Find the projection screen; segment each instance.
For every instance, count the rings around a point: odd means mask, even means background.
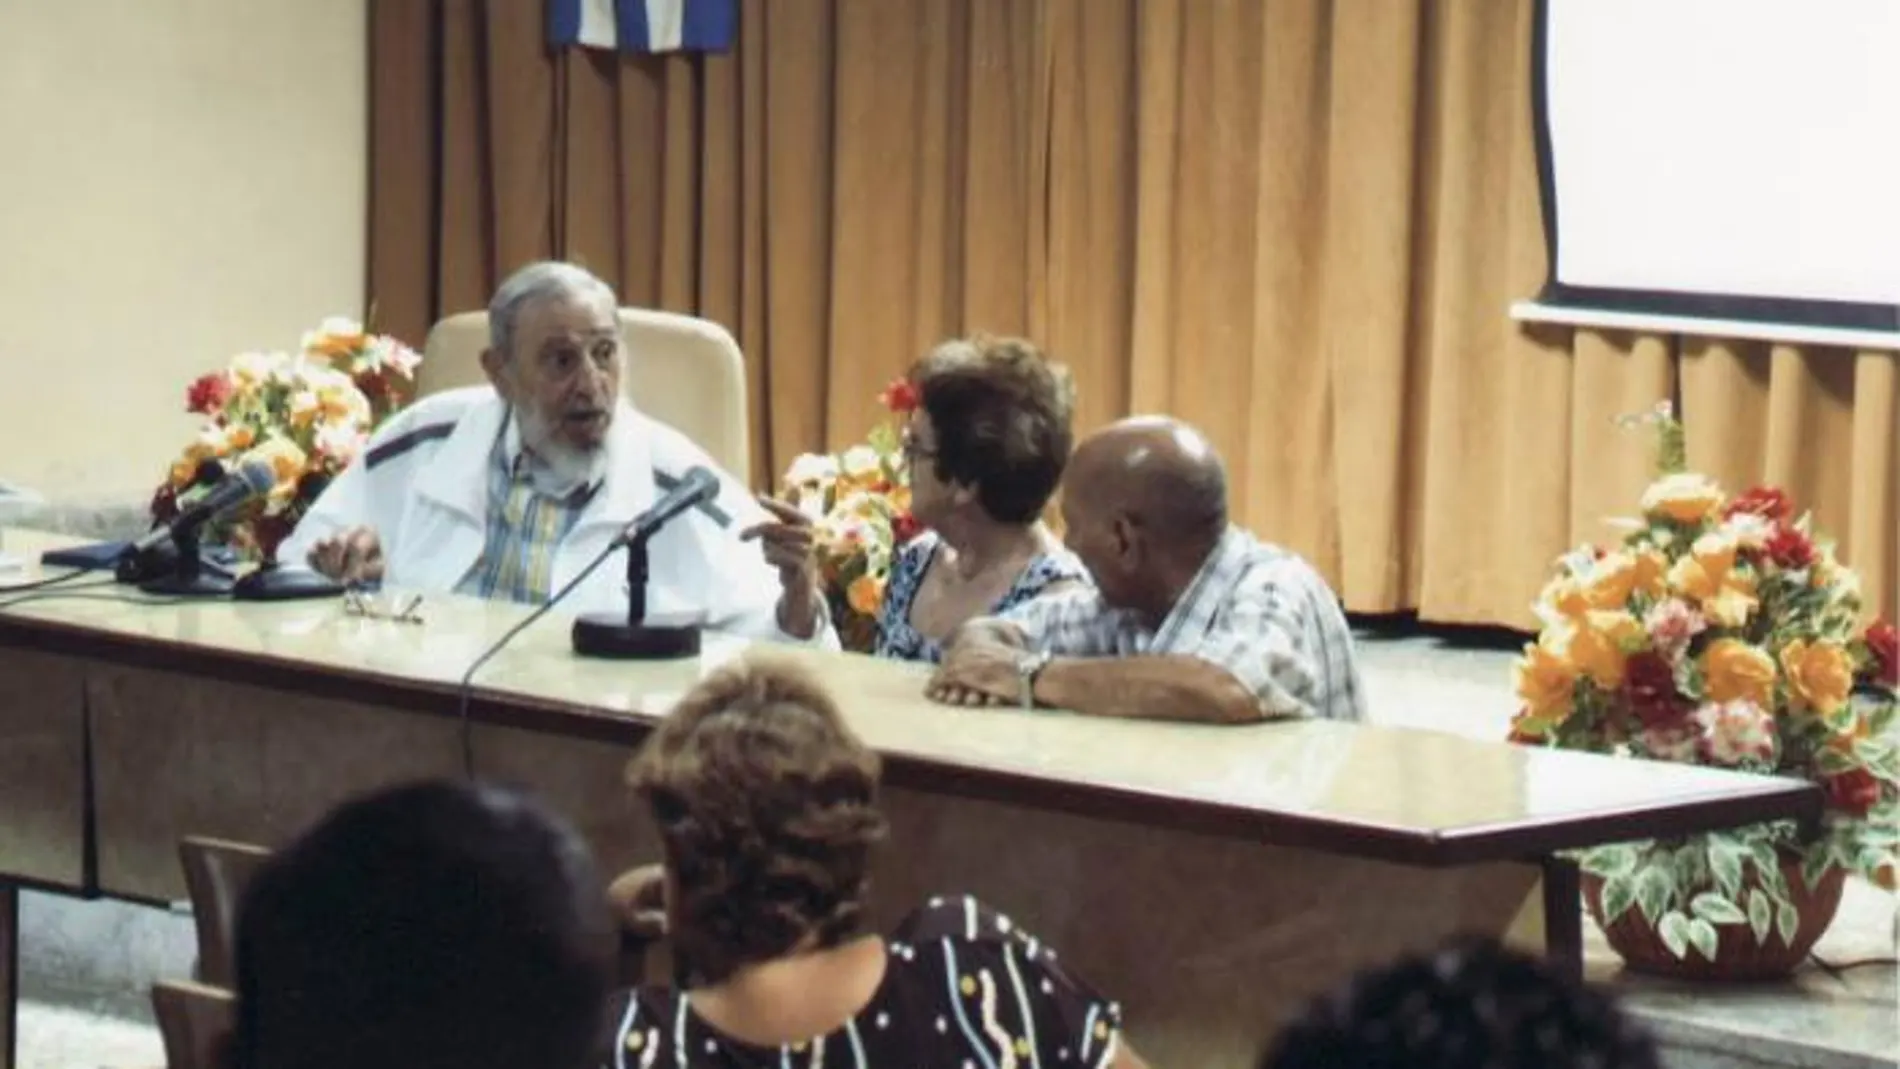
[[[1551,272],[1540,302],[1545,305],[1878,331],[1900,331],[1900,0],[1539,0],[1533,54],[1538,153]]]

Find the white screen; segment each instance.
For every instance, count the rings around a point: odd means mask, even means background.
[[[1547,182],[1554,182],[1556,245],[1552,279],[1564,286],[1900,305],[1900,0],[1546,0],[1545,112],[1550,140]]]

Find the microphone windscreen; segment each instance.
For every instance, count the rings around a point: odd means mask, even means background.
[[[269,492],[276,485],[276,476],[274,466],[269,462],[258,457],[245,462],[238,471],[238,477],[253,495],[261,495]]]

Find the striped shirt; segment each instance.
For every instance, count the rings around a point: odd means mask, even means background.
[[[1363,720],[1364,698],[1349,628],[1334,592],[1307,562],[1286,550],[1261,542],[1240,528],[1229,528],[1157,630],[1148,628],[1133,612],[1108,607],[1095,590],[1077,590],[1031,600],[1000,616],[1021,629],[1032,646],[1060,656],[1093,657],[1149,655],[1197,656],[1229,671],[1254,693],[1267,716],[1313,716],[1342,720]]]
[[[553,564],[560,546],[601,484],[597,480],[558,497],[537,486],[537,460],[520,443],[515,421],[510,417],[496,440],[490,462],[485,537],[482,553],[457,588],[457,593],[538,605],[545,602],[552,593]]]

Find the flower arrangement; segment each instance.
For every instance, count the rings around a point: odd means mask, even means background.
[[[1896,634],[1890,622],[1862,628],[1858,580],[1777,487],[1759,486],[1730,498],[1708,477],[1685,470],[1681,427],[1666,404],[1640,419],[1660,427],[1662,472],[1642,496],[1642,514],[1616,549],[1586,548],[1565,556],[1535,605],[1542,631],[1516,664],[1516,689],[1523,706],[1511,725],[1513,741],[1805,778],[1822,786],[1827,808],[1816,837],[1803,837],[1789,821],[1665,841],[1625,843],[1583,852],[1583,872],[1601,881],[1600,912],[1606,927],[1635,908],[1677,960],[1694,950],[1708,963],[1745,933],[1761,948],[1774,936],[1791,947],[1801,924],[1789,880],[1797,876],[1812,890],[1833,868],[1862,874],[1889,888],[1894,887],[1900,766],[1890,729],[1896,716]]]
[[[783,481],[785,495],[813,520],[816,559],[832,618],[846,649],[868,652],[875,644],[877,619],[895,552],[920,531],[911,511],[907,471],[897,424],[920,403],[914,385],[902,378],[884,389],[879,400],[890,415],[871,430],[866,441],[838,453],[809,453],[797,457],[789,467]]]
[[[164,523],[207,488],[202,474],[209,461],[229,468],[257,458],[269,462],[277,483],[266,496],[213,523],[206,539],[224,542],[246,560],[271,560],[278,545],[333,477],[349,465],[377,425],[412,399],[419,354],[390,337],[369,334],[355,321],[332,318],[303,336],[300,353],[243,353],[225,369],[208,373],[191,382],[186,391],[186,410],[208,421],[174,462],[150,504],[153,522]]]

